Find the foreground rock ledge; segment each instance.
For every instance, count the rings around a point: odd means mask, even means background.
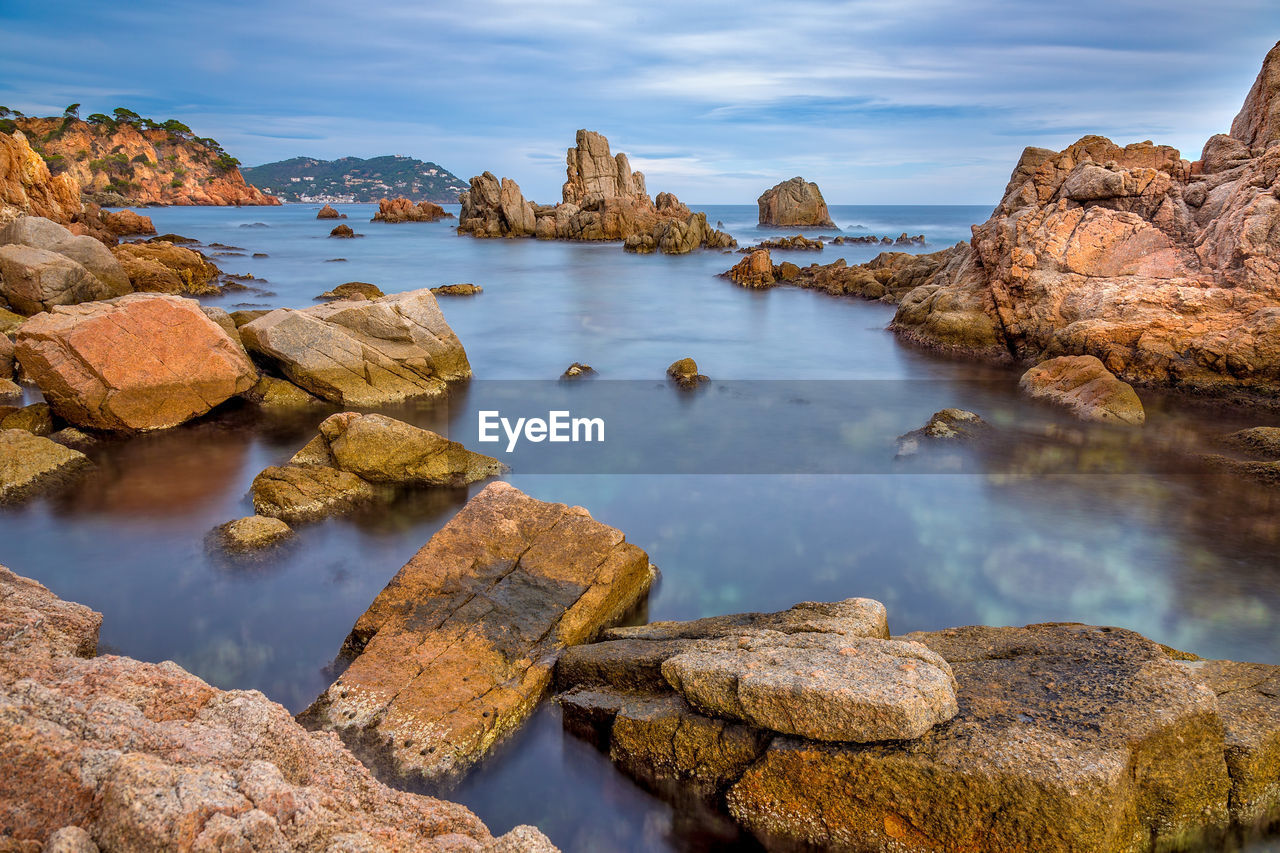
[[[255,691],[219,691],[171,662],[152,664],[112,655],[95,657],[101,615],[85,607],[60,600],[41,585],[0,567],[0,812],[0,850],[55,849],[52,839],[81,841],[80,849],[124,850],[487,851],[554,851],[538,830],[523,826],[496,840],[477,817],[460,805],[384,787],[332,735],[302,730],[284,708]]]
[[[599,743],[624,771],[661,793],[684,801],[692,796],[726,811],[771,849],[789,850],[801,846],[860,851],[1146,851],[1209,843],[1233,821],[1250,827],[1280,815],[1280,666],[1175,660],[1165,648],[1128,630],[1072,624],[1046,624],[1015,628],[969,627],[901,636],[944,659],[955,676],[959,713],[918,736],[864,744],[823,742],[742,723],[740,714],[702,713],[686,701],[680,681],[671,679],[670,664],[702,648],[730,643],[747,652],[775,632],[792,646],[888,636],[861,620],[840,615],[862,599],[833,604],[805,604],[778,614],[754,614],[609,631],[600,642],[567,650],[555,674],[566,727]],[[812,715],[822,696],[800,691],[778,707]]]
[[[627,542],[621,532],[592,519],[585,509],[536,500],[500,481],[482,490],[404,566],[356,623],[343,651],[354,658],[348,669],[299,717],[306,725],[338,732],[358,754],[391,775],[440,784],[452,781],[527,718],[548,688],[557,657],[563,648],[587,641],[638,603],[656,575],[644,551]]]

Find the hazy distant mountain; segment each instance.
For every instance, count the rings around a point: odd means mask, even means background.
[[[375,202],[383,198],[406,197],[414,201],[430,201],[441,204],[458,202],[458,193],[468,188],[468,184],[437,164],[399,155],[389,155],[366,159],[348,157],[330,161],[302,157],[251,167],[241,167],[242,174],[254,185],[286,202]]]

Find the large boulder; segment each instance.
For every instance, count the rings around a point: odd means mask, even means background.
[[[1145,411],[1133,387],[1114,376],[1094,355],[1077,356],[1063,356],[1040,363],[1023,374],[1019,384],[1023,391],[1033,398],[1048,401],[1064,407],[1083,420],[1138,425],[1145,423]]]
[[[806,181],[798,176],[776,185],[763,193],[758,199],[759,224],[781,227],[799,226],[835,227],[821,193],[816,183]]]
[[[200,252],[164,240],[124,243],[112,249],[136,291],[176,294],[210,295],[219,293],[218,279],[222,272]]]
[[[112,253],[102,242],[89,236],[77,236],[65,227],[48,219],[32,216],[22,216],[0,229],[0,245],[17,244],[50,251],[64,256],[82,265],[102,282],[106,298],[123,295],[132,291],[128,277]]]
[[[0,742],[6,771],[0,775],[0,845],[16,850],[330,850],[473,851],[477,853],[523,850],[550,853],[555,849],[539,832],[525,825],[496,840],[478,818],[463,806],[383,786],[331,735],[307,733],[285,709],[256,691],[222,691],[171,663],[146,663],[114,655],[95,656],[101,616],[88,608],[60,600],[41,585],[0,567]],[[56,846],[73,840],[89,847]]]
[[[890,641],[862,619],[843,629],[831,609],[823,620],[754,614],[607,632],[600,642],[568,650],[555,674],[566,727],[599,743],[623,770],[675,798],[697,797],[730,814],[769,846],[882,851],[939,850],[1140,851],[1186,846],[1219,833],[1233,821],[1249,824],[1280,805],[1280,667],[1177,660],[1163,647],[1127,630],[1068,624],[1005,628],[973,627],[912,634]],[[875,643],[926,648],[954,673],[958,714],[915,735],[864,744],[782,734],[728,707],[723,698],[744,688],[732,678],[820,682],[844,663],[774,669],[778,648],[849,648],[856,661]],[[714,707],[689,701],[669,674],[675,660],[706,655],[708,648],[740,657],[726,680],[711,684]],[[794,692],[778,694],[803,719],[825,725],[841,716],[842,699]],[[796,728],[781,702],[769,722]],[[850,691],[866,690],[863,682],[848,681]]]
[[[83,454],[28,431],[20,429],[0,428],[0,503],[22,500],[81,473],[92,465]]]
[[[374,407],[417,397],[443,394],[446,382],[469,378],[472,372],[462,345],[447,323],[432,293],[426,288],[369,300],[337,301],[302,310],[278,309],[241,326],[240,337],[253,355],[276,368],[297,385],[319,397],[345,406]]]
[[[773,286],[777,281],[769,249],[756,249],[723,274],[731,280],[745,287],[752,288],[765,288]]]
[[[56,306],[72,305],[109,298],[129,292],[128,283],[122,291],[112,288],[79,263],[59,253],[20,244],[0,245],[0,296],[17,312],[30,315],[46,311]]]
[[[1063,355],[1093,355],[1121,379],[1215,394],[1273,398],[1280,387],[1280,242],[1280,154],[1275,132],[1280,106],[1280,45],[1269,53],[1229,135],[1219,134],[1206,142],[1199,161],[1188,162],[1173,148],[1143,142],[1120,146],[1101,136],[1086,136],[1061,152],[1028,147],[1013,170],[1003,198],[986,223],[976,227],[962,255],[904,299],[892,327],[908,337],[936,347],[1031,362]]]
[[[257,514],[294,521],[309,520],[343,511],[387,494],[385,487],[413,488],[462,486],[503,473],[507,468],[496,459],[472,451],[437,434],[382,415],[345,412],[330,416],[320,424],[319,434],[283,466],[271,466],[260,473],[253,482],[251,492]]]
[[[191,299],[155,294],[132,294],[107,301],[60,307],[32,318],[19,328],[14,352],[26,375],[37,384],[56,414],[74,425],[98,429],[129,431],[159,429],[178,425],[253,387],[258,374],[240,346]]]
[[[151,235],[156,234],[156,230],[150,217],[141,215],[129,209],[124,209],[117,211],[102,211],[100,217],[103,224],[112,234],[118,237],[140,235]]]
[[[585,509],[534,500],[505,483],[493,483],[477,495],[408,562],[358,620],[344,648],[352,663],[300,718],[309,726],[338,732],[355,751],[393,776],[443,784],[457,777],[522,724],[548,689],[557,656],[566,648],[588,640],[640,601],[656,574],[645,553],[615,529],[592,519]]]

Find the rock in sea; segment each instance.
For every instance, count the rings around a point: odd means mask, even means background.
[[[354,659],[341,676],[299,717],[307,726],[338,732],[353,750],[397,778],[413,778],[440,785],[455,779],[525,721],[549,687],[555,661],[564,648],[589,640],[641,600],[656,573],[643,550],[627,542],[621,532],[592,519],[585,509],[535,500],[504,483],[493,483],[480,492],[405,565],[355,625],[343,652]]]

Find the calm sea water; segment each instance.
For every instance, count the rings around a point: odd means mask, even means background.
[[[1145,392],[1150,421],[1142,433],[1084,427],[1018,396],[1014,372],[943,359],[902,346],[885,329],[893,307],[787,288],[752,293],[716,277],[740,256],[709,251],[680,257],[626,255],[619,246],[457,237],[451,224],[370,224],[371,205],[339,205],[362,239],[327,239],[332,223],[314,220],[315,205],[258,209],[178,208],[148,211],[160,230],[236,247],[212,258],[227,272],[253,274],[253,289],[206,300],[223,308],[303,306],[337,283],[369,280],[388,292],[465,281],[485,287],[479,297],[441,299],[445,314],[467,349],[477,379],[448,401],[395,407],[386,413],[446,432],[476,449],[475,412],[496,405],[534,415],[552,399],[604,411],[617,440],[603,456],[522,457],[508,479],[536,498],[582,505],[647,550],[664,575],[648,606],[656,620],[788,607],[796,601],[866,596],[885,601],[895,633],[973,623],[1008,624],[1061,620],[1120,625],[1202,655],[1280,663],[1280,504],[1273,493],[1199,471],[1193,457],[1219,432],[1280,421],[1256,413],[1193,409]],[[298,542],[262,561],[236,561],[205,551],[204,535],[218,523],[252,513],[246,490],[258,470],[289,458],[328,412],[265,418],[234,404],[196,423],[161,434],[109,442],[91,452],[99,471],[74,492],[0,511],[0,562],[104,613],[102,648],[147,660],[172,659],[221,688],[257,688],[297,712],[328,683],[327,667],[353,623],[395,571],[481,486],[408,495],[394,505],[299,528]],[[594,748],[563,735],[553,703],[449,795],[474,808],[497,833],[516,823],[536,823],[566,850],[705,850],[747,843],[715,822],[658,800],[624,778]],[[844,234],[927,234],[929,252],[966,238],[987,207],[833,207]],[[894,463],[894,439],[945,406],[968,407],[1006,428],[1008,437],[988,449]],[[716,381],[695,395],[679,395],[661,381],[666,365],[686,355]],[[755,228],[755,206],[702,207],[745,244],[780,232]],[[800,263],[869,260],[879,247],[830,246],[819,253],[776,253]],[[572,361],[590,362],[602,376],[582,391],[551,384]]]

